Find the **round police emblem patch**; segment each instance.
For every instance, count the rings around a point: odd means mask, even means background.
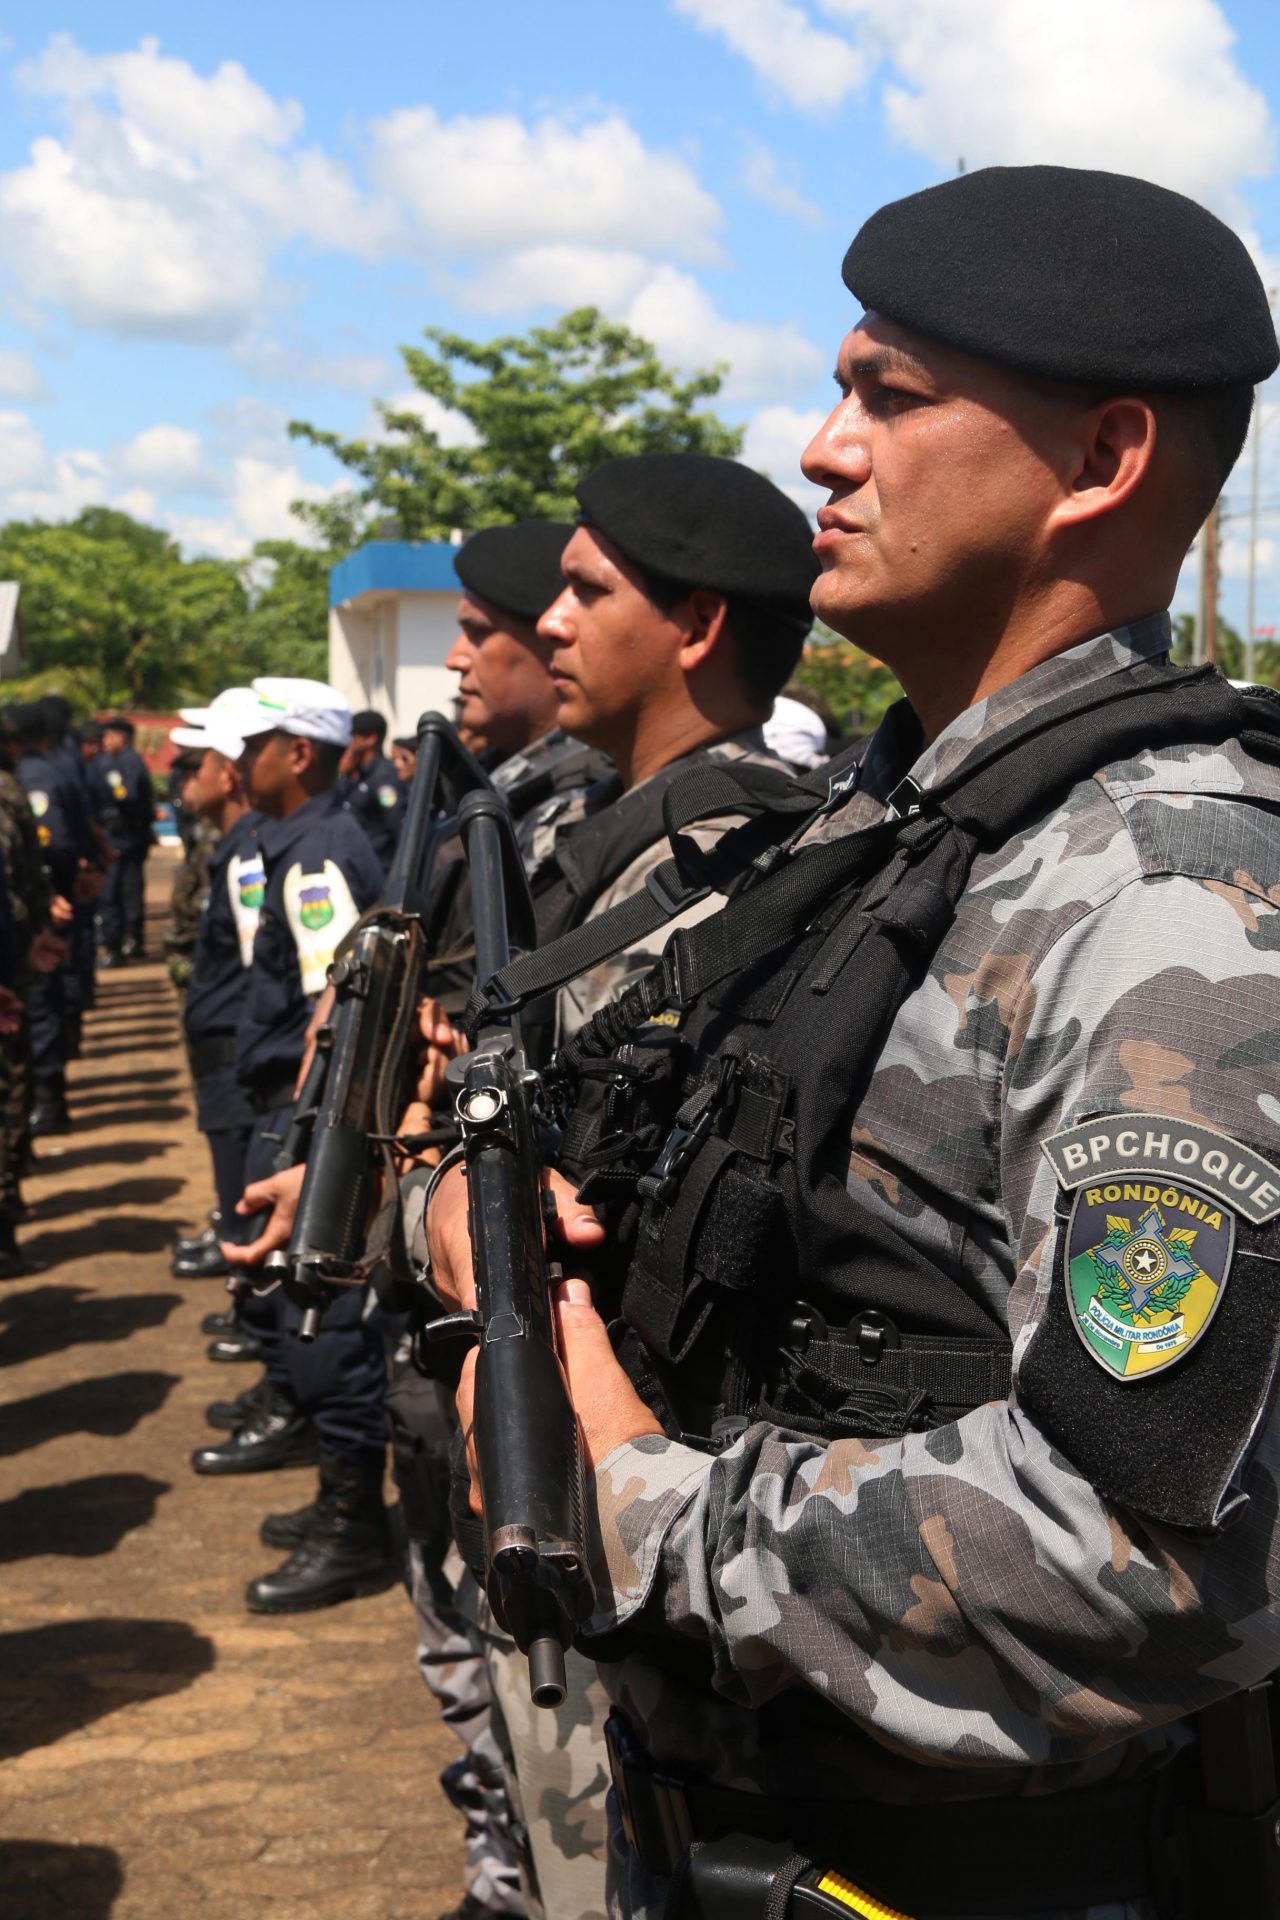
[[[381,806],[385,809],[393,808],[397,804],[399,797],[398,787],[385,783],[376,790],[376,797]]]
[[[1076,1192],[1065,1239],[1064,1280],[1073,1325],[1089,1353],[1107,1371],[1125,1382],[1147,1377],[1174,1364],[1192,1350],[1210,1324],[1227,1284],[1235,1238],[1235,1215],[1218,1198],[1176,1179],[1140,1177],[1086,1182]]]

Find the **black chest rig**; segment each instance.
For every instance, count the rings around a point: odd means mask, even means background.
[[[859,1105],[899,1007],[925,977],[981,849],[998,847],[1095,771],[1147,748],[1238,739],[1262,757],[1280,759],[1280,700],[1238,694],[1211,668],[1182,672],[1142,661],[1053,702],[976,753],[925,795],[904,781],[884,823],[822,844],[795,846],[817,805],[812,787],[728,799],[733,770],[705,768],[666,789],[663,806],[675,853],[641,895],[495,976],[473,1000],[525,1002],[648,933],[713,887],[731,896],[721,913],[671,936],[659,965],[594,1018],[555,1057],[566,1121],[562,1159],[610,1225],[613,1266],[597,1283],[621,1323],[619,1350],[639,1388],[674,1435],[720,1446],[755,1419],[829,1437],[889,1436],[944,1423],[1010,1390],[1008,1329],[958,1273],[948,1272],[848,1191],[851,1134]],[[711,781],[722,783],[718,807],[756,814],[704,855],[681,834],[695,804],[705,819]]]

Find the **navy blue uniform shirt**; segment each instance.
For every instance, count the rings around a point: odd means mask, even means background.
[[[184,1022],[189,1041],[199,1041],[235,1033],[248,994],[253,947],[265,890],[265,867],[257,839],[264,817],[252,810],[241,816],[219,840],[208,860],[208,891],[198,926],[193,956],[193,968],[185,999]]]
[[[56,753],[32,749],[23,753],[15,770],[35,817],[43,860],[56,891],[70,899],[80,859],[92,845],[81,793],[63,758]]]
[[[154,800],[151,780],[141,757],[134,748],[126,747],[117,754],[99,753],[88,766],[88,779],[98,815],[112,843],[124,849],[135,850],[147,847],[151,842]]]
[[[400,781],[393,763],[383,755],[377,753],[366,766],[355,774],[344,776],[338,785],[342,804],[365,831],[381,863],[384,873],[389,869],[400,836],[406,799],[406,790]]]
[[[258,836],[266,877],[247,997],[238,1023],[236,1070],[241,1081],[258,1095],[275,1091],[295,1075],[301,1062],[312,1003],[325,986],[327,970],[339,941],[381,895],[384,875],[367,836],[343,806],[336,789],[314,797],[283,821],[261,821]]]

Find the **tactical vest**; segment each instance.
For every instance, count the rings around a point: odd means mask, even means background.
[[[1001,734],[925,793],[904,780],[881,824],[822,844],[797,845],[822,804],[812,785],[736,787],[734,766],[701,767],[661,796],[674,854],[643,894],[494,976],[472,1002],[520,1005],[644,937],[712,887],[733,896],[723,912],[672,936],[658,965],[560,1050],[552,1071],[566,1119],[563,1160],[607,1218],[616,1255],[610,1304],[625,1326],[620,1356],[671,1434],[718,1448],[755,1418],[826,1437],[897,1435],[948,1421],[1010,1391],[1009,1330],[959,1272],[944,1271],[847,1189],[851,1126],[897,1011],[922,980],[951,922],[976,857],[1040,818],[1078,782],[1144,749],[1239,740],[1250,754],[1280,761],[1280,695],[1237,693],[1212,667],[1187,671],[1141,662],[1062,697]],[[682,828],[709,808],[753,815],[706,855],[683,836]]]

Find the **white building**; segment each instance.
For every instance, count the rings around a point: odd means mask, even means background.
[[[0,679],[12,678],[22,675],[26,670],[26,663],[21,616],[19,611],[20,587],[18,582],[0,581]]]
[[[387,716],[391,735],[414,733],[420,714],[431,709],[452,715],[458,678],[443,665],[457,632],[456,607],[462,588],[454,569],[455,548],[447,543],[373,540],[358,549],[330,572],[329,677],[331,684],[348,698],[354,711],[371,708]]]

